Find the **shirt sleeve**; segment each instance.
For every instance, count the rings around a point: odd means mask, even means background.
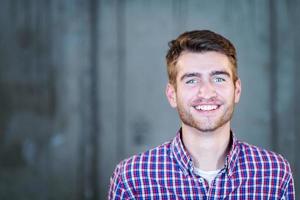
[[[122,180],[122,163],[120,163],[116,168],[113,173],[112,177],[110,179],[110,183],[108,195],[108,200],[117,200],[130,199],[127,192],[126,191],[125,186]]]
[[[292,175],[287,185],[287,187],[285,191],[284,196],[280,199],[285,200],[295,200],[295,191],[293,178]]]
[[[281,200],[295,200],[295,189],[293,177],[290,165],[289,164],[288,162],[287,167],[287,175],[285,187],[283,189],[283,194],[281,198]]]

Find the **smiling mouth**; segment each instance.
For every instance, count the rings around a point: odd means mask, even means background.
[[[198,106],[193,106],[196,110],[201,111],[212,111],[217,109],[221,106],[219,105],[196,105]]]

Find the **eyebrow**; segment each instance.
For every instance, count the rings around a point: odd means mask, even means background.
[[[195,77],[199,77],[203,76],[199,73],[195,72],[191,73],[186,73],[182,75],[180,79],[181,81],[186,78]]]
[[[231,77],[229,72],[221,70],[219,71],[212,71],[210,74],[210,76],[220,75],[224,75],[230,77]]]
[[[202,74],[197,72],[193,72],[191,73],[187,73],[181,76],[180,80],[182,81],[183,79],[193,77],[201,77],[202,75]],[[232,77],[229,75],[231,74],[226,71],[220,70],[216,70],[218,71],[214,71],[210,72],[210,76],[223,75],[230,77]]]

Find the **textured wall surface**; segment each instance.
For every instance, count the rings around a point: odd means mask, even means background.
[[[196,29],[211,29],[229,38],[237,46],[239,70],[243,88],[241,101],[237,107],[232,125],[234,131],[239,138],[256,145],[281,153],[288,159],[292,166],[296,183],[300,181],[300,162],[296,154],[300,149],[300,108],[298,104],[300,100],[300,69],[298,65],[300,61],[300,43],[298,39],[300,28],[298,24],[300,3],[295,0],[265,0],[241,1],[237,0],[219,1],[190,0],[186,1],[174,0],[159,1],[155,0],[63,0],[2,0],[0,10],[0,199],[105,199],[111,174],[116,164],[121,160],[131,155],[158,145],[173,138],[179,127],[177,112],[171,109],[164,94],[167,78],[164,58],[167,50],[167,43],[184,31]]]

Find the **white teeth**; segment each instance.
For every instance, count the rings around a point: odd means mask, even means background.
[[[194,107],[198,110],[208,111],[212,110],[217,109],[218,106],[216,105],[198,105],[200,106],[196,106]]]

